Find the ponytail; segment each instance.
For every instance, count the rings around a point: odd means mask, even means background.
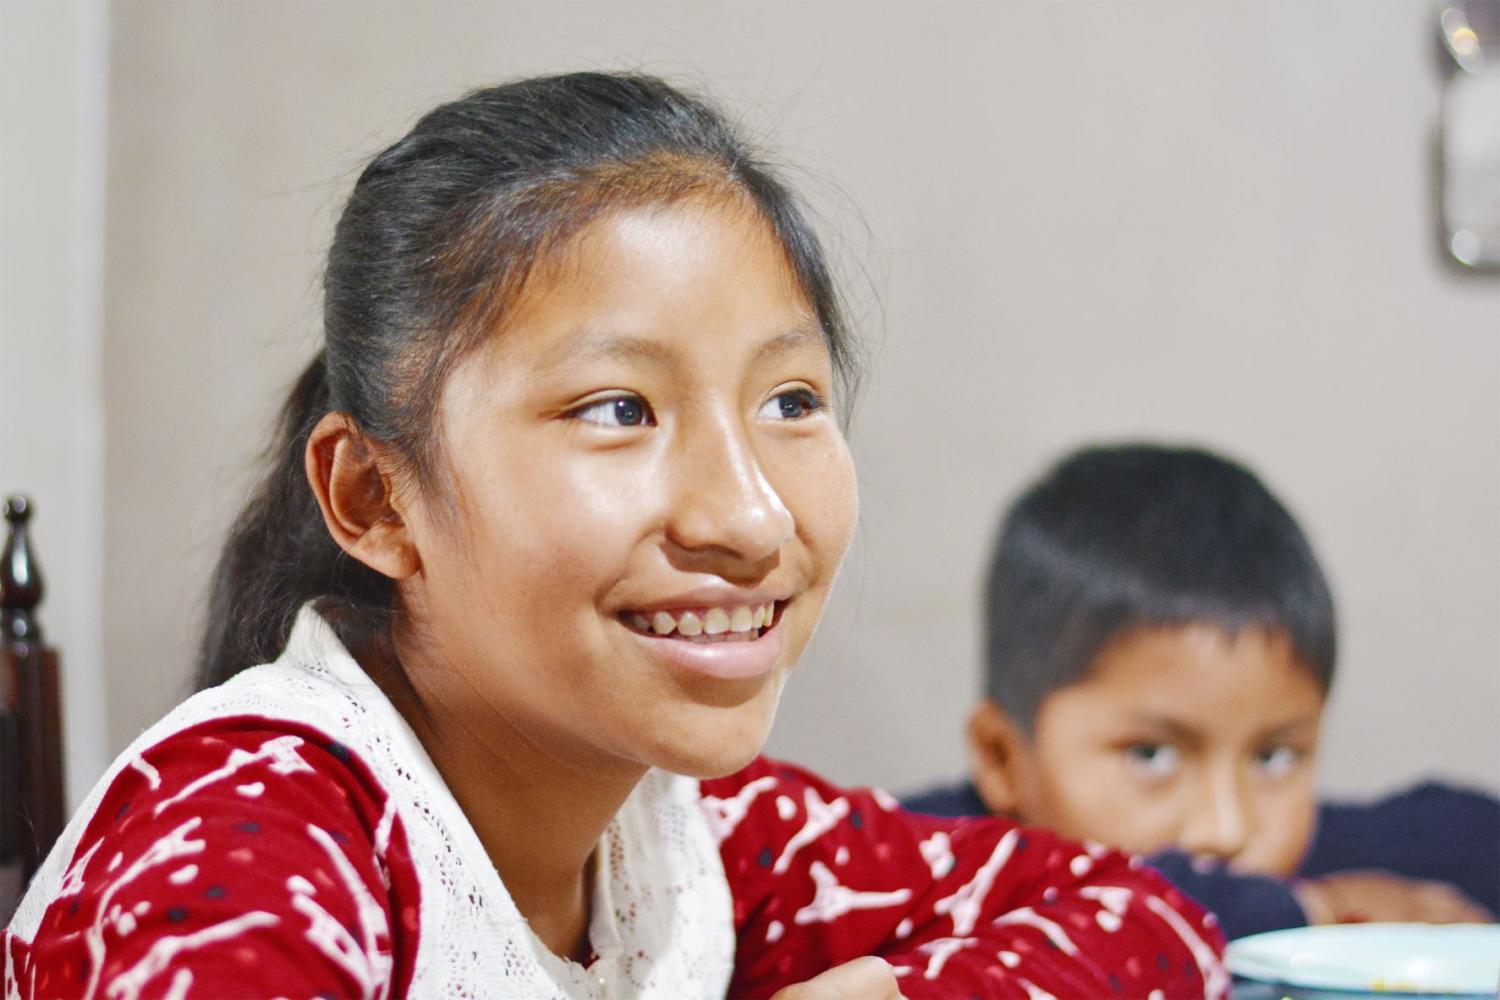
[[[325,597],[345,621],[386,617],[393,591],[389,579],[347,557],[329,534],[305,473],[304,456],[309,435],[320,419],[332,409],[324,353],[320,352],[298,379],[279,416],[278,427],[269,457],[271,466],[235,522],[213,574],[206,629],[200,651],[196,680],[199,690],[219,684],[246,667],[275,659],[284,646],[299,608],[309,600]]]

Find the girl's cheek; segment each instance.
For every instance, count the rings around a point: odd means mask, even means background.
[[[858,495],[856,475],[851,454],[840,437],[788,470],[788,475],[782,477],[794,493],[782,495],[799,522],[803,533],[815,539],[822,550],[819,555],[835,562],[841,560],[852,539],[858,515]]]
[[[856,474],[852,454],[842,434],[836,431],[830,433],[819,453],[813,460],[815,468],[823,469],[826,489],[840,497],[852,516],[857,506]]]
[[[557,525],[567,525],[562,537],[595,531],[612,532],[658,510],[666,498],[668,477],[659,456],[645,461],[639,456],[621,453],[613,456],[581,455],[555,460],[561,464],[548,494],[537,506]]]

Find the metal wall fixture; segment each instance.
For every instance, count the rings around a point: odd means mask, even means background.
[[[1443,239],[1450,257],[1468,269],[1500,272],[1500,0],[1447,0],[1438,4],[1438,27],[1446,58],[1446,81],[1443,93],[1439,147],[1440,178],[1439,184]]]

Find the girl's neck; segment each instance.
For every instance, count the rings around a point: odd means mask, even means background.
[[[544,747],[505,720],[486,711],[482,718],[466,711],[464,702],[425,682],[438,671],[405,669],[402,665],[420,664],[421,651],[404,649],[398,658],[391,644],[386,652],[368,651],[381,663],[368,663],[365,649],[359,660],[416,733],[479,838],[517,908],[546,947],[559,956],[580,962],[589,952],[588,931],[595,851],[605,830],[645,772],[643,765],[577,760]]]

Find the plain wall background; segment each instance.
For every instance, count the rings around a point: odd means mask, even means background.
[[[45,637],[63,647],[64,750],[75,804],[117,749],[109,744],[101,625],[104,503],[104,435],[101,373],[104,213],[107,124],[107,10],[102,1],[0,0],[0,494],[24,491],[36,504],[31,529],[45,584],[42,620]]]
[[[1341,671],[1325,736],[1325,786],[1358,794],[1438,773],[1495,789],[1500,768],[1500,282],[1453,269],[1437,252],[1432,147],[1442,85],[1427,2],[681,3],[542,4],[180,3],[139,0],[111,7],[103,396],[105,413],[103,635],[110,747],[116,749],[185,693],[208,572],[282,395],[317,343],[317,275],[337,204],[362,162],[436,101],[500,78],[574,68],[646,68],[708,91],[792,163],[848,269],[873,362],[851,435],[862,474],[863,523],[824,627],[789,688],[770,749],[847,780],[905,789],[962,771],[961,722],[978,685],[978,578],[999,505],[1061,451],[1088,440],[1146,435],[1211,444],[1253,464],[1302,519],[1332,578],[1343,619]]]

